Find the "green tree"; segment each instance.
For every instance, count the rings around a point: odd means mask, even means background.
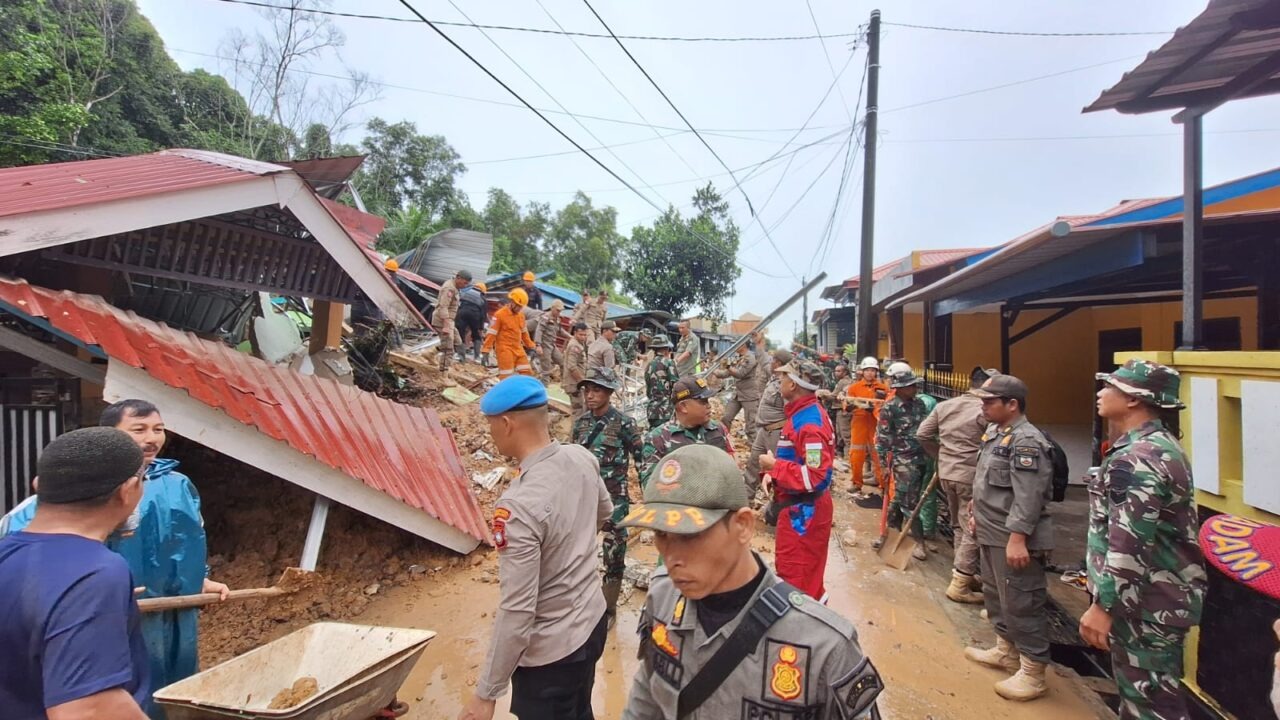
[[[728,204],[710,184],[697,190],[693,199],[695,215],[686,219],[672,206],[649,227],[637,226],[633,230],[623,273],[623,285],[645,308],[664,310],[680,317],[693,308],[700,308],[707,317],[723,317],[725,302],[732,294],[735,283],[741,272],[734,259],[739,248],[740,232],[728,213]]]
[[[387,225],[376,241],[377,249],[390,255],[399,255],[416,247],[436,230],[435,226],[429,214],[421,207],[413,206],[408,208],[396,208],[387,218]]]
[[[458,154],[442,136],[420,135],[412,122],[404,121],[392,124],[380,118],[372,118],[367,125],[368,134],[360,144],[367,158],[355,181],[357,189],[371,212],[389,214],[395,210],[413,205],[419,206],[434,219],[442,218],[461,203],[455,183],[466,170]]]
[[[54,154],[52,143],[64,142],[88,122],[89,112],[81,105],[68,99],[59,89],[69,82],[68,73],[56,55],[57,46],[48,25],[52,18],[47,8],[35,0],[0,3],[0,139],[0,166],[47,162]]]
[[[481,214],[483,229],[494,237],[494,257],[489,269],[491,273],[507,273],[542,269],[542,252],[540,246],[549,226],[550,208],[546,203],[529,203],[523,208],[504,190],[490,187],[486,204]]]
[[[621,276],[619,266],[625,240],[617,231],[617,210],[610,206],[596,208],[586,194],[579,190],[571,202],[557,212],[546,237],[544,247],[550,263],[560,277],[573,286],[581,288],[595,288],[608,287]]]

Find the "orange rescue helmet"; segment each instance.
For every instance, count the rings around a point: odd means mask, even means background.
[[[515,288],[508,293],[508,298],[520,307],[525,307],[528,303],[528,294],[523,288]]]
[[[481,282],[478,282],[473,285],[477,289],[482,293],[487,293],[487,287],[485,283]]]
[[[532,282],[536,280],[534,273],[527,271],[523,273],[522,280],[528,282]]]
[[[385,270],[392,273],[399,271],[399,265],[398,261],[394,258],[390,258],[385,261],[384,266]]]

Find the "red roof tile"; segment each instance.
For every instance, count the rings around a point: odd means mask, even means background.
[[[152,154],[0,169],[0,217],[57,209],[242,181],[287,169],[279,166],[213,153],[191,150],[172,150]]]
[[[22,314],[46,319],[54,328],[89,346],[97,346],[111,359],[140,369],[164,384],[187,392],[191,397],[371,487],[424,512],[482,542],[490,542],[487,525],[471,489],[452,436],[432,410],[392,402],[350,386],[277,367],[213,341],[209,341],[113,307],[99,297],[35,287],[22,280],[0,279],[0,302]]]

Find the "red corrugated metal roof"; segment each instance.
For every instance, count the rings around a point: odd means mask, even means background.
[[[0,169],[0,217],[71,207],[147,195],[172,192],[246,180],[286,169],[282,167],[219,154],[188,150],[174,150],[144,155],[79,161]]]
[[[433,410],[392,402],[350,386],[276,367],[215,341],[208,341],[114,307],[98,297],[32,286],[22,280],[0,279],[0,301],[22,314],[47,320],[54,328],[86,344],[99,347],[112,360],[141,369],[160,382],[188,393],[191,397],[303,453],[486,543],[491,541],[485,522],[452,438]]]

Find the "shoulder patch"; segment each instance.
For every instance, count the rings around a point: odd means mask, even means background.
[[[861,716],[873,707],[877,697],[884,688],[884,684],[868,657],[864,657],[846,676],[832,683],[832,691],[838,699],[837,705],[842,720],[852,720]]]
[[[499,550],[505,549],[508,544],[506,523],[512,516],[510,510],[504,507],[499,507],[495,509],[493,521],[493,539],[495,547]]]
[[[1013,450],[1013,468],[1025,471],[1037,471],[1038,469],[1041,453],[1040,448],[1033,446],[1015,446]]]

